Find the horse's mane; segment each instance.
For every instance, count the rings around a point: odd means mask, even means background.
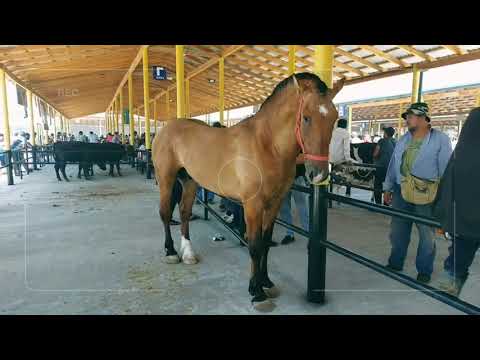
[[[314,83],[315,87],[321,94],[325,94],[327,92],[328,88],[324,82],[316,75],[312,73],[306,72],[302,72],[304,73],[299,73],[291,75],[280,82],[276,86],[273,91],[261,105],[260,109],[265,105],[269,103],[275,96],[283,91],[288,85],[294,81],[293,79],[294,75],[297,80],[310,80]]]

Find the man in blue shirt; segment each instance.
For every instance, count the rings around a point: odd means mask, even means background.
[[[410,105],[406,112],[401,115],[407,122],[408,132],[399,139],[389,164],[386,177],[383,184],[384,200],[387,204],[392,204],[393,208],[415,213],[422,216],[432,217],[432,203],[420,205],[405,201],[401,192],[401,179],[412,175],[418,179],[430,181],[438,181],[444,172],[452,152],[451,142],[447,135],[435,129],[431,128],[428,105],[424,103],[415,103]],[[392,248],[387,267],[396,271],[402,271],[411,236],[413,222],[392,216],[390,239]],[[416,266],[418,273],[417,280],[426,283],[430,282],[436,250],[434,239],[434,229],[428,226],[416,224],[419,234],[419,242],[416,260]]]

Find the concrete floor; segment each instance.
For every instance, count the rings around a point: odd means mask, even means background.
[[[197,220],[191,223],[192,243],[202,261],[196,265],[168,265],[163,262],[163,230],[158,214],[158,194],[154,180],[147,180],[127,166],[123,166],[124,177],[111,179],[96,167],[95,181],[77,180],[74,166],[67,167],[67,173],[73,176],[71,183],[57,182],[51,165],[8,187],[4,175],[0,180],[0,314],[255,314],[247,290],[250,264],[248,252],[215,220]],[[280,287],[282,294],[275,302],[277,306],[272,314],[455,314],[460,312],[330,251],[327,258],[327,303],[323,305],[310,304],[305,300],[306,284],[307,240],[297,235],[297,241],[290,245],[273,248],[270,253],[269,267],[272,280]],[[388,236],[389,218],[343,205],[329,212],[329,240],[384,264],[389,252]],[[466,285],[462,299],[480,305],[479,262],[478,257],[472,269],[472,276]],[[416,234],[410,249],[405,273],[415,276],[414,260],[416,245]],[[447,248],[446,241],[439,241],[435,276],[439,273]],[[286,230],[277,225],[273,239],[280,241]],[[225,242],[212,242],[212,235],[222,233],[227,237]],[[179,227],[172,227],[177,251],[179,247]],[[369,199],[369,195],[357,190],[353,195]],[[196,205],[194,213],[203,215],[202,208]]]

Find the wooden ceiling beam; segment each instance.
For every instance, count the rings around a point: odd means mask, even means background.
[[[457,55],[463,55],[467,53],[468,52],[464,50],[458,46],[454,45],[440,45],[444,48],[447,49]]]
[[[409,45],[396,45],[396,46],[412,55],[414,55],[423,59],[423,60],[431,62],[435,60],[433,57],[423,52],[416,49]]]
[[[360,48],[364,50],[368,51],[382,58],[387,60],[388,62],[393,63],[403,68],[407,67],[408,65],[401,60],[378,49],[373,46],[369,45],[359,45]]]

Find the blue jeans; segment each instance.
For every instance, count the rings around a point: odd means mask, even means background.
[[[298,212],[302,227],[305,231],[309,231],[309,216],[308,199],[308,195],[304,193],[297,191],[290,190],[286,195],[282,202],[280,210],[280,219],[292,225],[292,217],[291,202],[292,196],[295,201],[296,207]],[[303,177],[299,177],[295,179],[294,183],[302,186],[306,186],[305,181]],[[293,237],[293,231],[287,228],[286,234]]]
[[[476,252],[480,246],[480,239],[475,239],[456,236],[449,248],[449,254],[444,263],[444,268],[446,272],[453,277],[465,281],[469,274],[468,270],[473,262]]]
[[[203,188],[199,187],[198,186],[196,196],[202,200],[203,202]],[[213,201],[214,197],[214,193],[207,190],[207,201]]]
[[[403,269],[404,262],[406,257],[408,248],[411,238],[411,234],[413,222],[408,220],[392,217],[391,226],[390,239],[392,247],[391,253],[388,262],[392,267]],[[416,259],[416,267],[419,274],[427,275],[431,275],[433,271],[433,264],[436,252],[436,247],[434,237],[434,230],[431,226],[416,224],[419,234],[419,242]],[[394,186],[392,208],[414,213],[418,215],[432,217],[432,205],[417,205],[406,202],[402,197],[399,184]]]

